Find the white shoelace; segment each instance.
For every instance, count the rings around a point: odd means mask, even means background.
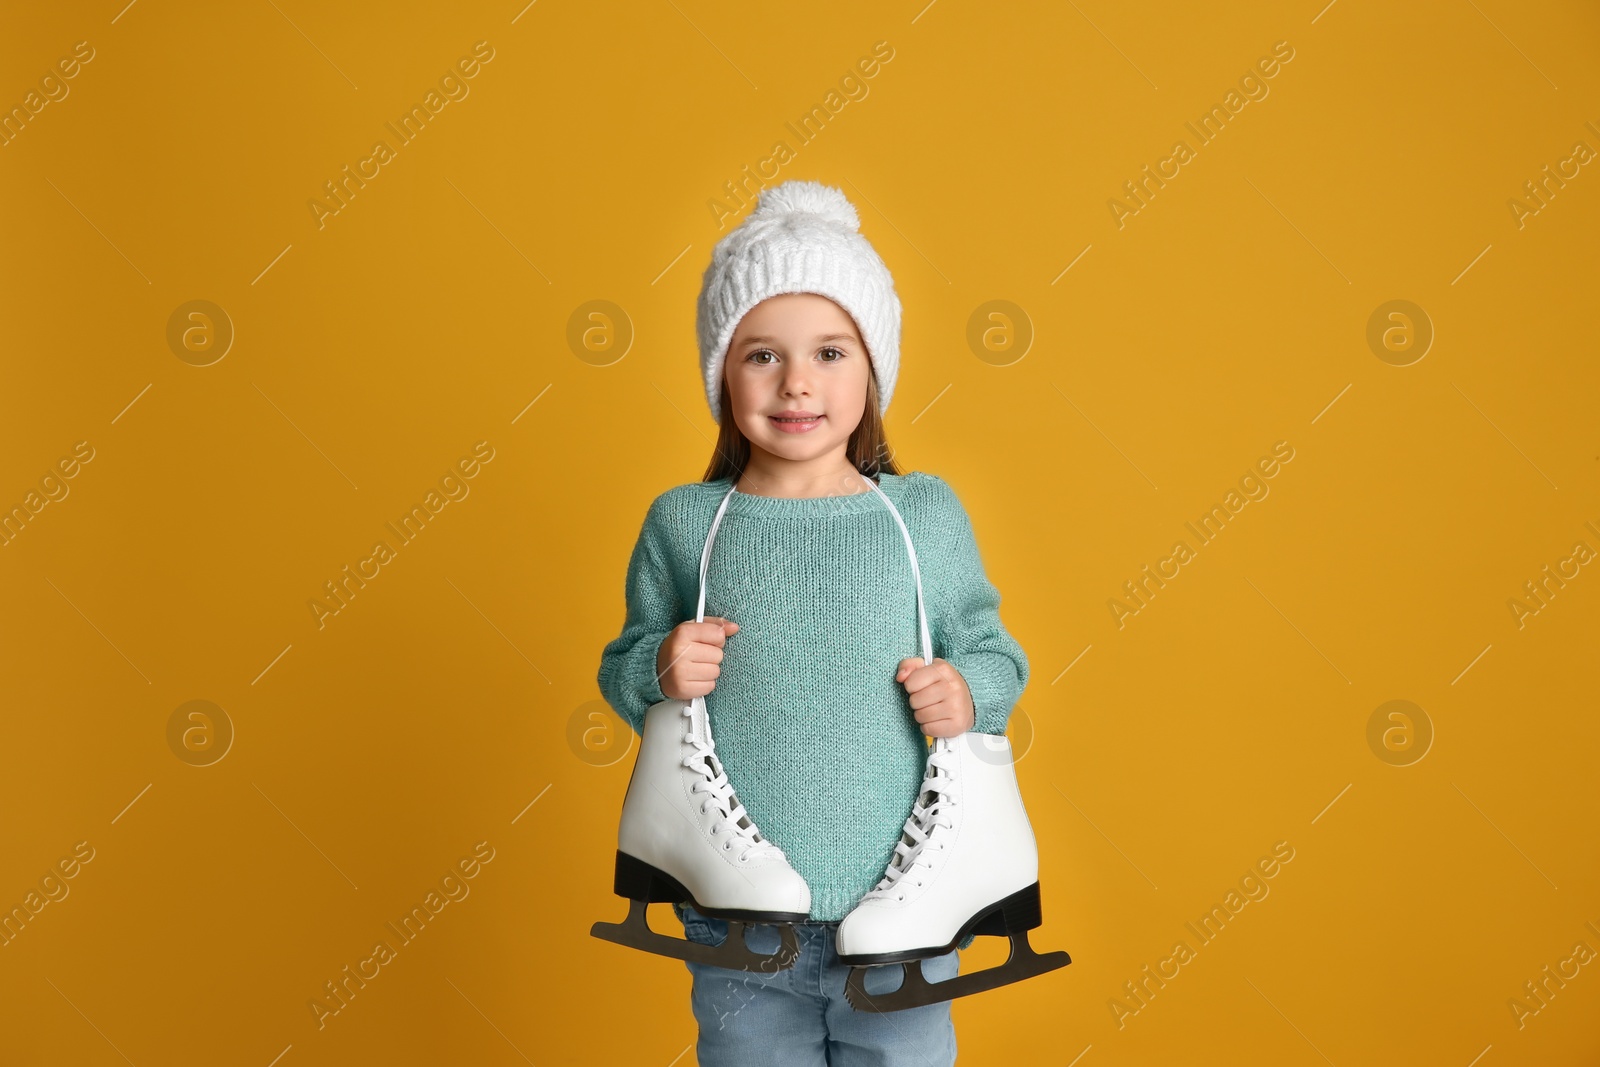
[[[685,732],[684,739],[694,751],[682,760],[682,765],[699,773],[702,777],[691,785],[691,792],[708,794],[701,808],[702,813],[709,812],[715,805],[718,817],[713,832],[730,831],[734,836],[722,845],[728,851],[736,843],[740,846],[739,862],[766,856],[783,857],[782,850],[762,835],[735,794],[724,769],[713,749],[695,737],[691,729]],[[693,713],[687,704],[683,713],[687,717]]]
[[[953,771],[957,760],[954,753],[936,748],[929,757],[923,784],[884,878],[867,894],[866,898],[901,897],[898,882],[917,866],[932,867],[932,860],[924,854],[930,849],[943,849],[943,842],[930,844],[937,827],[951,827],[950,808],[956,805]],[[928,803],[923,802],[931,793],[933,800]]]

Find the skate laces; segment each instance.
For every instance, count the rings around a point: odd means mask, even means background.
[[[712,832],[730,831],[740,846],[741,858],[769,855],[783,856],[781,849],[763,836],[734,792],[724,768],[712,747],[689,732],[685,734],[685,740],[694,751],[682,760],[682,764],[703,776],[692,784],[690,792],[708,794],[701,808],[703,813],[716,806],[718,817]],[[686,705],[684,713],[687,717],[693,713]]]
[[[884,877],[866,896],[879,898],[898,894],[900,880],[919,866],[932,867],[931,857],[925,856],[936,829],[953,825],[950,810],[956,804],[954,771],[957,755],[937,746],[928,758],[926,771],[922,786]]]

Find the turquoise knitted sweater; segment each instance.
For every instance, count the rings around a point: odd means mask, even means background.
[[[708,569],[705,613],[738,622],[740,629],[726,640],[719,678],[706,703],[715,748],[737,795],[762,833],[781,848],[812,890],[812,921],[839,922],[883,876],[920,787],[928,748],[904,689],[894,678],[900,659],[921,656],[914,579],[901,530],[879,495],[865,488],[857,495],[786,499],[734,492],[717,533]],[[877,479],[909,528],[920,568],[934,654],[957,668],[973,694],[977,732],[1001,734],[1028,677],[1028,658],[1000,623],[998,592],[985,575],[969,518],[952,488],[936,475],[914,472]],[[658,496],[648,510],[625,575],[626,617],[622,632],[602,652],[598,681],[603,697],[638,733],[649,706],[664,699],[656,672],[657,650],[670,629],[695,617],[701,554],[717,507],[733,482],[726,479],[681,485]]]

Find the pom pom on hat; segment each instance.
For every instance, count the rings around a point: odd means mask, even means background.
[[[728,347],[738,323],[752,307],[773,296],[797,291],[829,297],[851,315],[866,345],[878,381],[880,413],[886,412],[898,374],[901,306],[887,267],[859,230],[859,212],[840,190],[814,181],[791,180],[761,191],[756,207],[742,223],[718,242],[703,277],[697,308],[697,336],[707,400],[714,418],[721,422],[720,397],[723,368]]]
[[[859,231],[860,222],[857,211],[840,190],[815,182],[794,180],[762,191],[756,208],[750,218],[768,218],[777,215],[803,212],[818,215],[830,221],[844,225],[852,232]]]

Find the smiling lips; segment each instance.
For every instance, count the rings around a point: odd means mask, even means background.
[[[799,434],[809,432],[818,426],[825,416],[802,411],[789,411],[768,417],[775,427],[784,433]]]

